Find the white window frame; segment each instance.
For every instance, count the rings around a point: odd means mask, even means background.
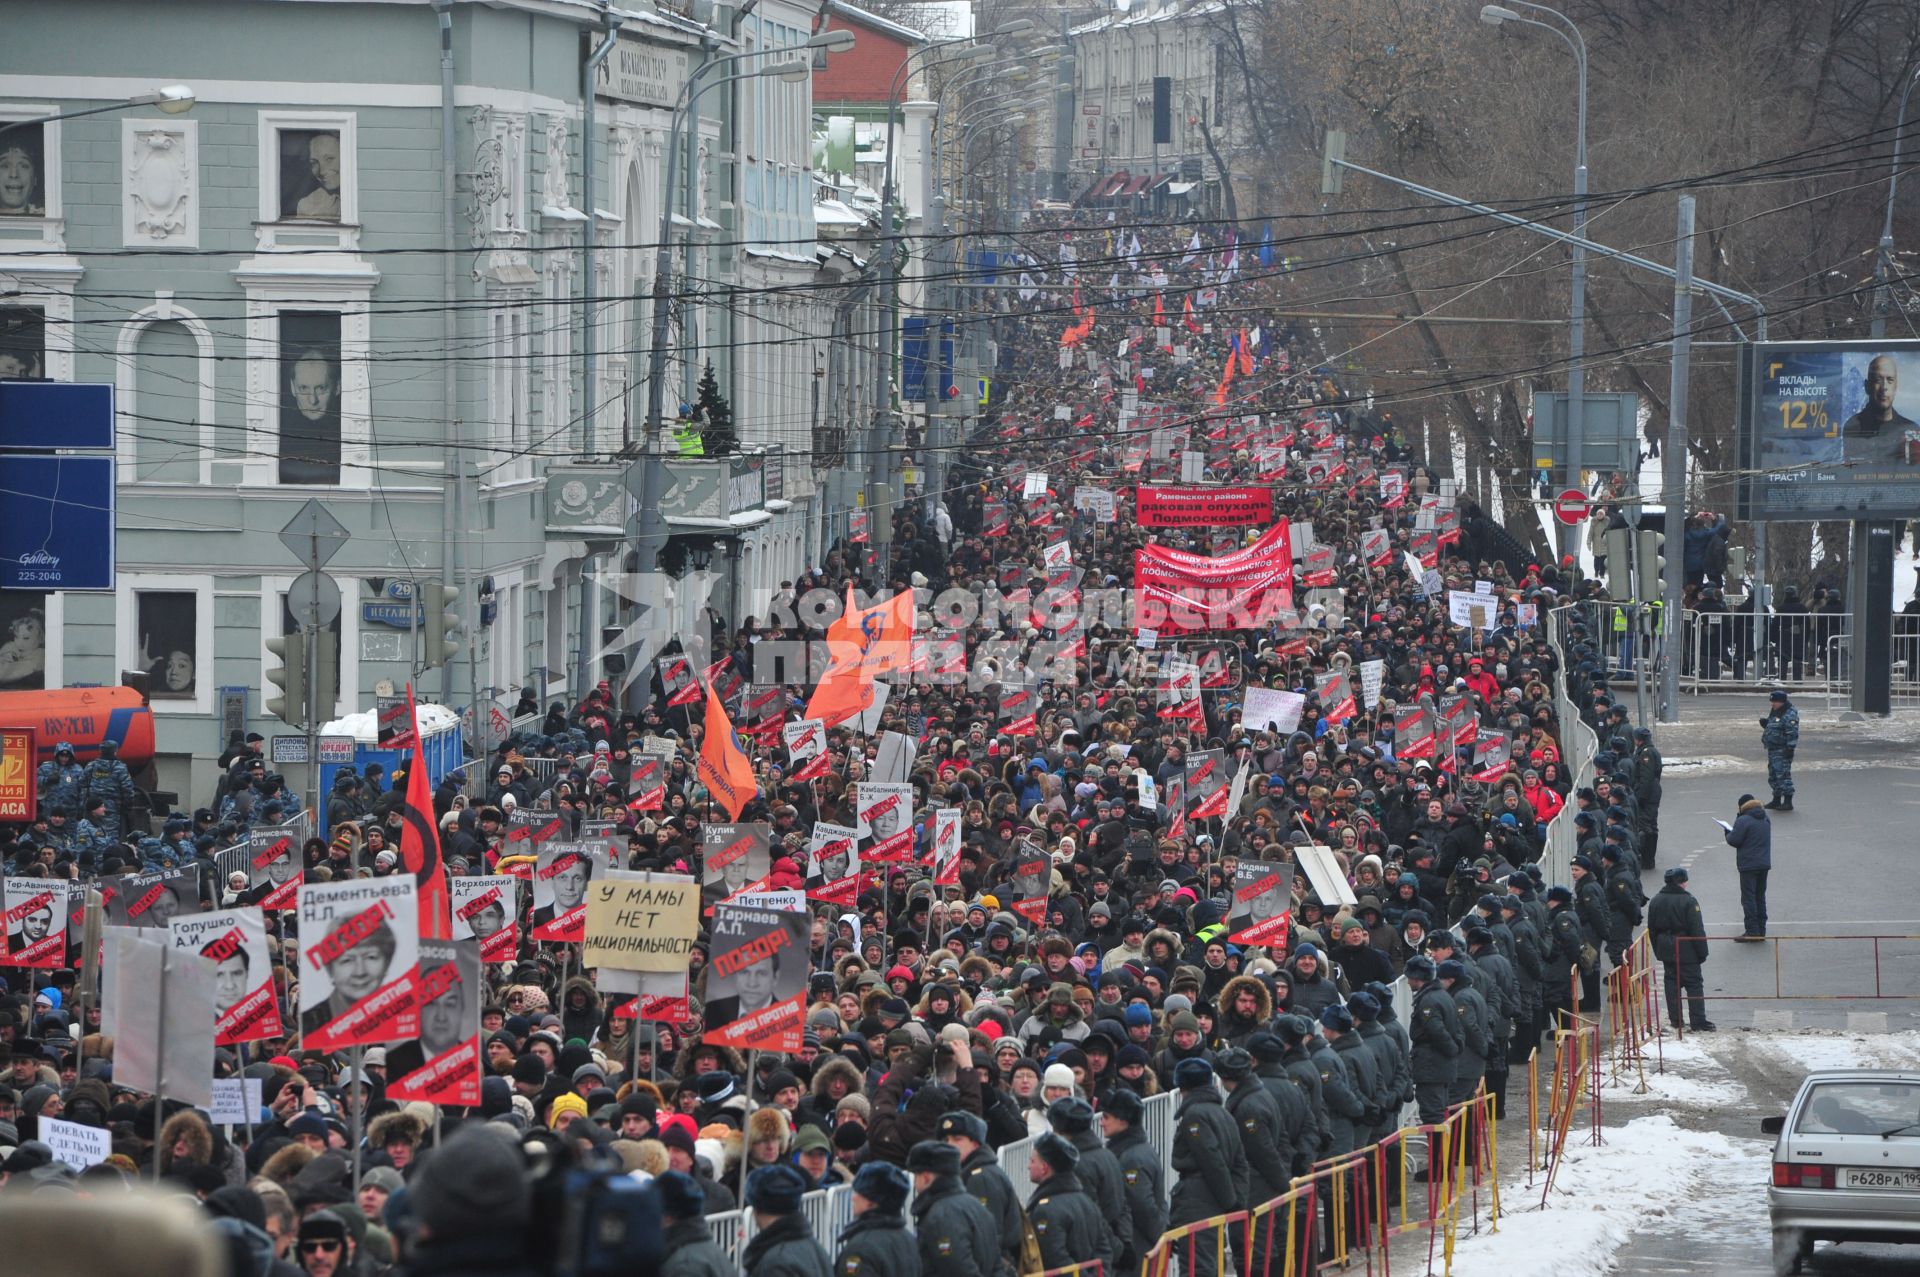
[[[152,699],[150,707],[157,716],[207,716],[213,714],[215,689],[222,682],[216,671],[215,577],[210,574],[136,573],[120,572],[116,590],[116,657],[119,669],[130,670],[137,668],[139,641],[137,630],[137,595],[149,592],[193,593],[196,600],[195,619],[196,663],[195,696],[190,700]]]
[[[215,345],[211,329],[199,317],[173,303],[169,295],[161,295],[154,304],[135,312],[123,325],[118,337],[115,358],[116,408],[124,423],[118,433],[117,482],[122,485],[145,484],[169,488],[210,484],[215,447],[217,407]],[[138,438],[138,344],[147,327],[162,322],[178,322],[188,331],[196,346],[195,377],[197,383],[199,428],[197,478],[186,481],[137,479]]]
[[[357,151],[357,113],[290,110],[260,110],[257,117],[258,145],[258,222],[265,225],[322,230],[336,226],[356,230],[360,226]],[[341,215],[339,223],[282,219],[280,212],[280,172],[279,133],[288,130],[323,130],[339,132],[341,152]]]
[[[8,217],[0,220],[0,230],[24,228],[37,231],[37,235],[0,235],[0,250],[7,248],[40,250],[65,248],[62,147],[62,122],[50,121],[42,124],[42,177],[46,208],[39,217]],[[61,108],[51,103],[10,103],[0,103],[0,122],[12,123],[57,114]]]
[[[243,484],[278,491],[345,492],[372,488],[371,392],[369,363],[371,294],[379,273],[349,257],[354,266],[336,271],[305,270],[270,275],[257,270],[261,259],[255,258],[235,272],[247,291],[247,449],[242,462]],[[341,473],[338,485],[280,484],[278,476],[278,443],[280,435],[279,311],[338,311],[341,316]]]
[[[339,581],[342,595],[340,681],[335,705],[319,707],[324,720],[335,720],[358,710],[360,677],[360,613],[361,587],[357,578],[341,577]],[[272,694],[265,674],[280,659],[268,651],[265,643],[274,636],[274,619],[281,606],[281,596],[288,592],[297,574],[261,576],[259,596],[260,612],[259,637],[260,681],[262,698]]]

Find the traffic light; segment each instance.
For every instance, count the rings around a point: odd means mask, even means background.
[[[1631,528],[1619,527],[1606,531],[1606,580],[1608,597],[1615,602],[1625,602],[1635,597],[1631,576],[1633,545]]]
[[[1642,528],[1637,531],[1635,547],[1637,558],[1636,566],[1639,597],[1646,602],[1656,602],[1663,598],[1667,566],[1664,554],[1664,532]]]
[[[282,695],[267,698],[265,703],[268,711],[290,725],[304,725],[306,709],[306,659],[305,636],[301,630],[296,630],[284,636],[266,640],[266,647],[273,656],[280,658],[280,667],[267,669],[265,681],[281,689]]]
[[[322,628],[316,633],[314,705],[315,709],[315,728],[332,718],[339,697],[338,676],[338,638],[331,628]]]
[[[448,636],[461,629],[462,623],[457,609],[460,593],[459,588],[437,583],[427,583],[423,589],[426,635],[423,668],[431,668],[443,665],[458,653],[460,644]]]

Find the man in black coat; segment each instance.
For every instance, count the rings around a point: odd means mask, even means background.
[[[1036,1186],[1025,1207],[1047,1270],[1098,1259],[1104,1272],[1112,1270],[1114,1255],[1113,1233],[1074,1172],[1080,1155],[1073,1145],[1049,1131],[1040,1134],[1029,1157],[1029,1173]]]
[[[1414,997],[1408,1028],[1411,1046],[1410,1070],[1421,1124],[1443,1122],[1456,1067],[1455,1062],[1465,1044],[1454,1003],[1437,981],[1435,963],[1421,955],[1407,960],[1403,971]]]
[[[1112,1092],[1100,1117],[1108,1148],[1119,1161],[1127,1208],[1124,1224],[1115,1223],[1115,1243],[1120,1273],[1135,1272],[1142,1258],[1149,1253],[1167,1228],[1166,1189],[1162,1168],[1141,1127],[1144,1114],[1143,1100],[1130,1089],[1121,1088]]]
[[[979,1277],[997,1267],[999,1246],[995,1227],[984,1206],[961,1188],[961,1156],[952,1145],[929,1139],[913,1145],[908,1154],[907,1169],[914,1177],[915,1195],[912,1208],[923,1277]]]
[[[1099,1133],[1094,1130],[1094,1111],[1087,1101],[1069,1095],[1054,1101],[1048,1108],[1047,1115],[1052,1131],[1074,1145],[1081,1155],[1075,1172],[1104,1219],[1115,1222],[1123,1218],[1126,1206],[1122,1169],[1115,1155],[1104,1146]]]
[[[1178,1176],[1170,1204],[1169,1223],[1176,1226],[1244,1209],[1248,1203],[1250,1172],[1238,1124],[1226,1110],[1214,1081],[1214,1068],[1203,1059],[1187,1059],[1176,1067],[1174,1080],[1181,1093],[1171,1163]],[[1218,1270],[1218,1244],[1211,1235],[1194,1237],[1192,1277],[1214,1277]]]
[[[1672,1027],[1681,1027],[1680,993],[1683,988],[1687,996],[1690,1025],[1695,1031],[1712,1032],[1716,1027],[1706,1016],[1701,966],[1708,957],[1708,947],[1699,903],[1688,890],[1689,873],[1683,866],[1666,870],[1664,886],[1649,903],[1647,910],[1647,932],[1655,957],[1662,963],[1668,1016]]]
[[[1771,867],[1771,824],[1764,807],[1751,793],[1740,796],[1736,820],[1725,834],[1725,841],[1736,850],[1736,866],[1740,879],[1743,915],[1743,932],[1738,941],[1744,943],[1756,942],[1765,938],[1767,918],[1766,893],[1768,875]]]
[[[1279,1110],[1262,1079],[1255,1075],[1255,1060],[1244,1048],[1234,1048],[1221,1055],[1217,1071],[1228,1092],[1224,1108],[1238,1125],[1249,1172],[1248,1207],[1256,1207],[1286,1193],[1291,1179],[1292,1150],[1286,1139]],[[1253,1243],[1251,1267],[1249,1261],[1246,1228],[1234,1228],[1231,1235],[1237,1273],[1264,1271],[1279,1257],[1275,1252],[1275,1221],[1271,1214],[1261,1219]]]
[[[1016,1273],[1023,1236],[1024,1218],[1014,1187],[988,1144],[987,1124],[980,1116],[960,1110],[947,1113],[939,1120],[938,1136],[961,1153],[961,1184],[985,1209],[995,1228],[999,1262],[990,1277],[1012,1277]]]
[[[921,1277],[922,1265],[915,1237],[907,1231],[902,1211],[911,1185],[905,1173],[888,1162],[878,1161],[863,1165],[852,1184],[853,1220],[838,1236],[839,1249],[833,1266],[834,1277]]]
[[[1247,1048],[1256,1061],[1256,1069],[1287,1122],[1293,1151],[1292,1175],[1309,1173],[1327,1139],[1327,1125],[1318,1072],[1302,1052],[1292,1052],[1281,1034],[1261,1031],[1248,1040]],[[1292,1057],[1297,1055],[1298,1070],[1293,1067]]]

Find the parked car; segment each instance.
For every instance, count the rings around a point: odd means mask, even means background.
[[[1920,1071],[1891,1069],[1830,1069],[1808,1074],[1784,1116],[1764,1119],[1762,1132],[1775,1135],[1769,1202],[1775,1272],[1781,1277],[1797,1272],[1810,1255],[1815,1242],[1871,1242],[1920,1245]]]

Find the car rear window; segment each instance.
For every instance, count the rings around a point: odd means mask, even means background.
[[[1908,1138],[1920,1138],[1920,1082],[1852,1082],[1823,1083],[1814,1086],[1801,1110],[1794,1129],[1801,1134],[1851,1134],[1878,1135],[1912,1123],[1912,1129],[1899,1133]]]

